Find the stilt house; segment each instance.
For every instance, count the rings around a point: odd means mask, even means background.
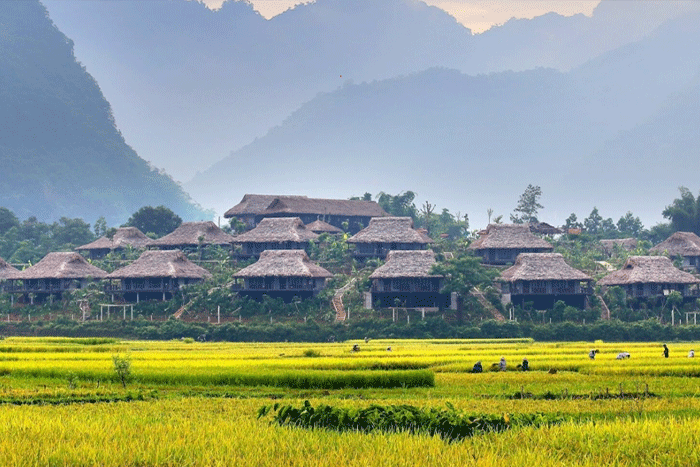
[[[522,305],[526,302],[534,302],[535,309],[550,309],[556,301],[563,301],[568,305],[583,308],[587,306],[587,300],[593,291],[591,286],[592,278],[580,271],[566,264],[562,255],[558,253],[521,253],[517,257],[514,265],[502,272],[500,277],[502,297],[504,302]]]
[[[413,228],[413,220],[409,217],[381,217],[372,219],[367,227],[347,240],[351,244],[355,244],[354,256],[359,259],[376,258],[385,258],[391,250],[424,250],[433,240],[426,235]]]
[[[515,262],[518,255],[522,253],[545,253],[552,252],[553,248],[551,244],[531,233],[529,225],[525,224],[490,224],[483,235],[472,243],[468,248],[477,255],[482,257],[482,263],[492,265],[503,265]]]
[[[206,270],[190,261],[181,250],[151,250],[145,252],[134,262],[109,274],[105,277],[109,281],[105,288],[105,292],[112,295],[112,301],[118,296],[129,302],[137,302],[150,299],[166,300],[171,299],[181,286],[201,282],[208,278],[212,275]]]
[[[255,228],[235,237],[233,243],[241,246],[241,251],[236,254],[242,258],[259,257],[265,250],[307,250],[310,241],[318,238],[317,234],[307,229],[299,218],[267,218],[261,220]]]
[[[145,249],[153,243],[153,240],[148,237],[135,227],[122,227],[117,229],[112,238],[105,236],[101,237],[95,241],[75,248],[76,251],[87,253],[87,256],[92,259],[102,258],[112,251],[119,251],[124,249],[128,246],[137,249]]]
[[[103,279],[108,273],[88,263],[86,259],[76,252],[53,252],[48,254],[36,264],[22,271],[8,275],[7,279],[12,284],[5,287],[6,291],[24,294],[35,294],[38,300],[42,301],[50,295],[60,298],[63,292],[71,290],[82,289],[92,281]],[[33,296],[29,300],[33,302]]]
[[[682,266],[700,270],[700,238],[694,232],[674,232],[669,238],[648,250],[653,253],[663,254],[673,258],[679,256],[683,258]]]
[[[201,222],[187,222],[183,223],[171,233],[153,241],[152,245],[164,250],[177,249],[193,249],[203,245],[218,245],[229,249],[235,238],[225,233],[213,221],[203,221]]]
[[[238,218],[252,228],[265,218],[280,217],[299,217],[303,223],[307,224],[317,220],[321,220],[338,228],[343,228],[343,223],[347,223],[349,232],[355,233],[368,224],[371,218],[376,217],[389,216],[375,201],[309,198],[305,196],[290,196],[246,194],[239,204],[230,209],[223,216],[227,218]]]
[[[287,304],[297,297],[303,299],[315,296],[325,287],[326,280],[333,276],[330,272],[312,262],[304,250],[268,250],[263,252],[257,262],[241,270],[233,275],[235,282],[233,290],[244,296],[248,296],[256,300],[261,300],[265,294],[273,298],[281,297]]]
[[[4,259],[0,258],[0,292],[5,291],[5,283],[8,278],[15,275],[21,272],[15,268],[5,261]]]
[[[662,297],[672,291],[678,291],[686,298],[690,299],[698,296],[698,285],[700,281],[691,274],[680,270],[675,267],[669,258],[662,256],[630,256],[622,268],[600,279],[597,283],[606,287],[619,286],[623,288],[628,298],[651,298]]]
[[[376,269],[370,276],[372,282],[371,291],[365,295],[365,307],[371,309],[376,303],[381,307],[392,307],[396,306],[414,308],[456,309],[456,297],[441,292],[444,280],[444,276],[431,273],[431,268],[436,262],[434,252],[429,250],[421,251],[390,251],[387,256],[386,263]]]

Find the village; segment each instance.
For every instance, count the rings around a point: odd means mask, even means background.
[[[635,238],[602,239],[589,246],[596,253],[584,260],[563,248],[583,236],[581,228],[558,228],[542,222],[492,223],[469,239],[451,239],[446,233],[433,240],[426,228],[415,228],[412,217],[390,215],[374,200],[313,199],[306,196],[248,195],[224,214],[237,229],[221,228],[211,221],[181,223],[174,231],[155,239],[132,226],[113,229],[109,234],[69,251],[51,252],[34,264],[17,269],[0,258],[0,276],[6,322],[55,317],[70,315],[74,320],[134,319],[134,305],[137,317],[160,320],[175,319],[193,322],[235,322],[316,320],[339,323],[366,318],[413,322],[433,317],[452,323],[489,320],[500,322],[527,321],[545,323],[569,321],[582,323],[615,319],[627,322],[653,318],[664,324],[696,324],[700,291],[700,237],[691,232],[675,232],[665,240],[648,248]]]

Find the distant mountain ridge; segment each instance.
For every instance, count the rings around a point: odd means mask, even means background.
[[[551,14],[530,20],[514,20],[476,36],[445,12],[416,0],[357,1],[353,0],[319,0],[298,6],[267,21],[246,2],[227,1],[215,12],[196,2],[183,0],[115,1],[81,1],[45,0],[54,21],[76,41],[76,54],[97,79],[112,104],[122,130],[143,157],[165,167],[183,181],[262,135],[320,92],[330,92],[348,83],[369,82],[419,72],[432,67],[452,68],[470,74],[549,67],[567,71],[600,54],[641,39],[665,20],[700,7],[700,1],[601,1],[591,18],[581,15],[567,17]]]
[[[489,207],[504,216],[511,212],[519,195],[530,182],[542,186],[546,211],[553,221],[562,221],[572,212],[587,215],[598,200],[604,216],[613,216],[632,210],[648,222],[660,220],[660,210],[676,196],[678,185],[697,186],[695,172],[690,164],[700,144],[696,112],[700,56],[688,45],[700,43],[700,12],[670,20],[641,41],[615,49],[567,73],[548,69],[469,76],[455,70],[433,69],[399,78],[348,86],[316,97],[263,137],[237,151],[185,185],[193,195],[219,210],[225,208],[225,200],[210,196],[234,185],[239,192],[303,193],[316,196],[335,191],[357,194],[364,192],[416,190],[422,198],[480,219]],[[605,213],[605,205],[620,212]]]
[[[128,146],[116,128],[109,104],[104,98],[96,82],[74,58],[72,42],[53,25],[44,6],[37,1],[0,2],[0,135],[0,205],[11,209],[21,218],[35,216],[41,220],[50,220],[62,217],[80,217],[90,222],[103,215],[111,225],[125,222],[131,214],[143,205],[166,205],[187,219],[198,218],[206,215],[172,179],[143,160]]]

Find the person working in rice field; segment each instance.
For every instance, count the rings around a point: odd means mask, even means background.
[[[590,359],[595,359],[595,357],[598,352],[598,350],[596,349],[591,349],[588,355]]]
[[[520,370],[521,369],[523,371],[529,371],[529,360],[528,362],[527,358],[523,358],[523,359]]]
[[[666,344],[663,344],[663,354],[664,358],[669,358],[669,350]]]
[[[483,371],[483,369],[481,361],[477,361],[474,365],[472,371],[472,373],[482,373]]]
[[[499,370],[502,371],[506,371],[506,368],[507,366],[505,357],[502,356],[499,363]]]
[[[688,354],[688,358],[694,358],[695,354],[694,350],[691,349]]]

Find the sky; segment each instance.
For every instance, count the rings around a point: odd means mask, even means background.
[[[514,17],[530,19],[551,12],[555,12],[567,16],[582,13],[590,16],[600,0],[424,0],[427,4],[441,8],[450,14],[474,33],[480,33],[495,25],[502,24]],[[269,19],[300,3],[308,3],[297,0],[249,0],[260,14]],[[218,8],[225,0],[202,0],[212,8]]]

